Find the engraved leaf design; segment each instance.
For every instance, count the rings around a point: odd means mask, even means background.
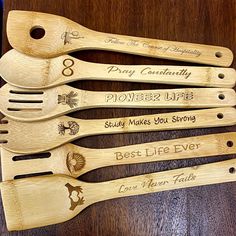
[[[60,122],[58,125],[58,131],[60,135],[64,135],[65,133],[65,127],[63,122]]]
[[[66,129],[69,129],[70,130],[69,135],[74,135],[78,133],[79,131],[79,126],[80,128],[79,124],[78,124],[74,121],[68,121],[68,126],[66,126],[65,127],[64,122],[60,122],[58,125],[58,131],[60,135],[65,135]]]
[[[70,135],[74,135],[78,133],[79,129],[79,125],[74,121],[69,121],[68,123],[70,131],[69,135],[70,133]]]

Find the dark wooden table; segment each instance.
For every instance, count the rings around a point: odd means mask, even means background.
[[[189,235],[193,236],[202,235],[207,236],[211,235],[218,236],[236,235],[236,183],[223,184],[164,192],[142,196],[138,196],[112,200],[96,204],[89,207],[72,220],[61,224],[15,233],[9,233],[6,228],[4,215],[1,200],[0,204],[0,233],[5,236],[10,235],[65,235],[69,236],[80,235],[104,236],[109,235],[141,236],[156,235],[168,236],[173,235]],[[185,41],[225,46],[231,48],[234,53],[236,52],[236,0],[230,0],[118,0],[58,0],[54,1],[38,0],[5,0],[3,26],[2,54],[6,52],[11,48],[6,38],[5,27],[8,12],[13,9],[41,11],[65,16],[89,28],[100,31],[171,40]],[[87,147],[100,148],[110,147],[198,135],[223,132],[236,130],[233,126],[224,128],[206,129],[129,134],[108,135],[84,138],[73,143]],[[103,181],[123,177],[212,162],[235,157],[231,155],[218,157],[144,164],[125,166],[119,166],[100,169],[84,175],[79,179],[87,181]],[[92,62],[126,64],[156,64],[191,65],[187,63],[176,62],[110,52],[94,51],[73,53],[75,57]],[[83,81],[71,83],[74,87],[91,90],[110,90],[117,91],[139,89],[175,88],[176,86],[131,83]],[[170,110],[140,109],[94,109],[74,113],[70,116],[82,118],[100,118],[117,117],[165,112]]]

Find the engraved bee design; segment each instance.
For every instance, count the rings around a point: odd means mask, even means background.
[[[78,31],[73,31],[69,29],[70,30],[65,31],[61,36],[62,41],[63,39],[64,45],[68,44],[72,44],[72,39],[77,39],[84,38],[82,35],[81,37]]]
[[[71,174],[75,173],[80,170],[84,167],[86,162],[85,161],[85,157],[78,153],[69,152],[67,155],[66,162],[67,167]]]
[[[80,197],[79,194],[82,193],[83,193],[82,188],[81,186],[75,186],[75,187],[68,183],[65,185],[67,188],[69,193],[69,197],[71,205],[69,209],[73,211],[78,205],[83,205],[85,200],[84,201],[84,197]],[[76,197],[78,200],[76,201],[72,198],[74,198],[74,191],[76,195]]]
[[[72,121],[68,121],[67,124],[68,122],[68,126],[66,126],[65,127],[64,122],[60,122],[58,125],[58,131],[60,135],[65,135],[66,131],[67,130],[71,131],[69,133],[69,135],[74,135],[78,133],[79,131],[79,124],[76,123],[78,122]]]
[[[74,108],[74,107],[78,106],[78,99],[76,97],[79,95],[76,92],[72,91],[67,94],[58,95],[58,104],[67,105],[71,106],[70,107],[70,108]]]

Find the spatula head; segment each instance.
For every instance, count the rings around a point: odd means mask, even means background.
[[[40,153],[30,154],[24,154],[14,153],[7,150],[1,147],[1,158],[2,180],[4,181],[22,178],[28,177],[37,176],[48,174],[64,174],[75,178],[89,171],[90,169],[86,167],[86,153],[87,149],[69,143],[48,151]]]
[[[32,90],[19,88],[6,83],[0,90],[0,111],[6,116],[12,119],[22,121],[26,121],[30,122],[40,120],[44,120],[62,115],[75,110],[79,110],[81,104],[82,98],[81,90],[75,89],[69,86],[65,85],[58,86],[53,88]]]
[[[76,23],[64,17],[59,16],[50,14],[36,12],[26,11],[21,11],[15,10],[9,12],[7,23],[7,33],[8,39],[12,47],[25,54],[30,55],[37,57],[46,58],[55,57],[60,55],[65,54],[65,52],[73,51],[70,43],[65,43],[65,39],[64,34],[72,29],[77,31],[81,33],[82,27],[84,30],[84,27],[80,26]],[[35,38],[33,34],[38,31],[42,31],[42,34],[37,35],[40,37]],[[79,49],[79,45],[77,45],[77,50]]]
[[[44,59],[28,56],[13,49],[3,55],[0,61],[0,74],[3,79],[12,85],[19,87],[33,89],[41,88],[52,87],[59,84],[62,84],[66,76],[64,76],[62,72],[65,67],[62,63],[66,60],[68,60],[73,57],[66,55],[50,59]]]
[[[4,118],[1,122],[8,122],[0,125],[0,143],[3,142],[3,147],[8,150],[17,153],[33,153],[42,152],[59,146],[84,136],[86,130],[81,123],[83,121],[81,120],[65,116],[61,116],[61,117],[48,120],[30,123],[31,122],[22,122],[16,121],[9,119]]]
[[[25,179],[2,182],[0,185],[7,227],[9,231],[18,230],[22,230],[54,224],[60,223],[69,220],[75,216],[93,202],[86,196],[87,190],[87,184],[67,176],[59,175],[51,175],[53,176],[35,177]]]

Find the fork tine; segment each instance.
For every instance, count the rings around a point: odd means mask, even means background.
[[[9,102],[8,107],[8,109],[42,109],[42,103],[19,103]]]
[[[19,100],[24,100],[26,101],[31,100],[29,101],[34,100],[42,100],[43,98],[43,94],[16,94],[10,93],[9,96],[10,99]]]
[[[0,130],[0,144],[8,143],[7,142],[7,140],[8,130],[2,130],[4,129]]]
[[[8,123],[8,121],[5,116],[4,118],[0,120],[0,126],[3,125],[7,125]]]
[[[0,144],[3,144],[8,142],[7,138],[8,132],[7,127],[8,121],[5,116],[4,118],[0,120],[0,129],[1,127],[0,132]]]
[[[9,132],[6,130],[0,130],[0,134],[7,134]]]

